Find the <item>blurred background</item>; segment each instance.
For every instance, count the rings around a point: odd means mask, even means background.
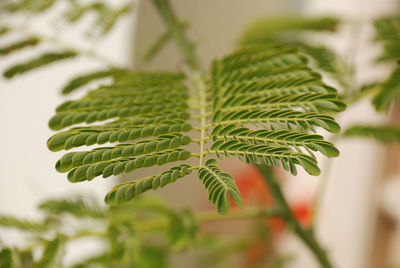
[[[317,236],[337,266],[341,268],[396,267],[400,266],[400,162],[398,144],[386,146],[368,140],[346,139],[335,143],[342,155],[336,159],[318,159],[322,167],[322,175],[314,178],[301,171],[296,178],[282,172],[284,189],[291,206],[305,225],[310,225],[313,202],[320,200],[315,229]],[[37,217],[36,205],[39,201],[51,197],[66,196],[84,192],[93,196],[101,201],[116,180],[95,180],[89,183],[72,184],[67,181],[65,174],[57,173],[53,166],[62,154],[49,152],[45,142],[53,133],[47,126],[47,121],[54,113],[55,106],[65,100],[58,91],[73,75],[102,66],[97,62],[87,59],[79,59],[72,62],[66,62],[57,68],[44,68],[14,80],[0,80],[0,214]],[[372,63],[380,51],[380,46],[372,43],[373,35],[372,18],[400,11],[400,0],[339,0],[335,1],[321,0],[249,0],[172,0],[173,5],[179,17],[188,21],[188,34],[198,47],[197,52],[203,66],[208,66],[213,59],[229,53],[235,46],[238,36],[251,21],[261,16],[277,16],[281,14],[326,15],[338,17],[344,22],[336,32],[319,36],[322,40],[355,66],[355,81],[360,84],[387,76],[390,69],[383,65],[377,66]],[[134,0],[132,13],[122,19],[108,36],[90,43],[78,33],[83,29],[71,29],[56,20],[50,11],[32,23],[29,17],[17,16],[11,20],[24,21],[37,31],[55,35],[62,35],[63,39],[89,49],[95,49],[122,65],[151,70],[158,69],[179,69],[182,64],[177,48],[171,43],[150,63],[145,64],[141,59],[146,49],[165,29],[149,0]],[[207,195],[200,182],[191,176],[155,193],[177,208],[190,207],[198,210],[211,209],[207,202]],[[265,186],[259,184],[259,175],[255,169],[236,161],[225,161],[221,167],[233,174],[244,193],[245,201],[250,203],[270,204],[270,198]],[[299,240],[288,232],[282,232],[279,226],[271,229],[278,233],[274,242],[275,249],[281,254],[296,257],[284,267],[317,267],[312,256]],[[388,115],[377,115],[369,100],[362,100],[338,116],[338,121],[344,128],[354,123],[393,122],[400,123],[399,108]],[[33,55],[36,51],[24,51],[0,60],[0,69]],[[241,223],[229,226],[216,224],[206,227],[211,230],[229,233],[243,232]],[[18,235],[9,230],[0,230],[0,240],[19,244]],[[86,245],[74,245],[70,259],[79,257]],[[0,45],[18,37],[10,35],[8,40],[1,40]],[[137,172],[119,179],[130,179],[141,172]],[[88,16],[82,24],[89,23],[93,19]],[[83,92],[77,92],[68,98],[75,98]],[[336,84],[326,78],[327,84]]]

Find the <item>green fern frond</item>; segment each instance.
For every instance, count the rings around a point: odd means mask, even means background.
[[[182,120],[164,120],[152,124],[146,122],[151,122],[156,121],[160,118],[168,117],[168,115],[163,116],[145,118],[141,118],[137,120],[118,121],[109,125],[88,127],[74,128],[70,130],[56,134],[48,140],[47,144],[49,149],[53,151],[66,150],[84,145],[103,144],[107,142],[123,142],[136,139],[151,137],[156,137],[161,135],[191,131],[191,126]],[[180,116],[181,112],[177,114],[170,114],[174,116]],[[144,122],[143,125],[135,124],[137,122]]]
[[[33,268],[55,268],[60,267],[60,260],[63,254],[63,242],[60,238],[56,238],[48,243],[45,248],[41,258],[38,262],[33,265]]]
[[[154,190],[158,188],[174,182],[178,179],[190,174],[192,170],[190,166],[185,164],[181,164],[181,165],[173,167],[165,171],[158,175],[145,177],[137,180],[117,185],[106,195],[105,200],[107,204],[115,204],[129,201],[140,194],[148,190],[152,189]]]
[[[240,38],[239,42],[241,45],[254,44],[262,44],[266,42],[277,41],[278,35],[282,39],[293,40],[293,34],[305,31],[334,31],[336,28],[339,22],[336,18],[331,17],[313,18],[304,17],[286,16],[271,18],[262,18],[249,25],[245,31],[245,34]],[[281,33],[292,33],[287,35]]]
[[[0,55],[6,55],[18,50],[20,50],[27,47],[36,46],[40,41],[40,39],[36,37],[29,37],[29,38],[15,42],[15,43],[7,45],[4,47],[0,48]]]
[[[174,162],[178,165],[159,174],[134,180],[117,186],[108,193],[105,201],[110,204],[125,202],[148,190],[169,184],[196,169],[208,192],[211,202],[224,214],[229,208],[229,193],[240,206],[240,195],[231,176],[219,170],[214,159],[210,159],[203,163],[205,157],[235,156],[244,161],[280,166],[296,175],[296,165],[300,165],[310,174],[317,176],[320,172],[313,152],[318,151],[329,157],[336,157],[340,153],[332,144],[323,140],[322,136],[306,133],[320,127],[330,132],[338,132],[340,128],[331,115],[344,110],[346,106],[339,100],[335,89],[323,84],[320,75],[307,66],[307,59],[295,48],[276,44],[243,48],[212,64],[210,79],[206,80],[197,74],[189,74],[161,72],[133,72],[122,71],[112,74],[112,84],[92,90],[79,100],[68,101],[57,107],[57,113],[49,122],[51,129],[58,130],[85,122],[89,126],[77,126],[56,134],[48,140],[48,148],[53,151],[66,150],[85,145],[117,143],[111,146],[67,153],[55,164],[58,172],[68,172],[68,179],[72,182],[90,180],[101,175],[105,177],[131,172],[135,169]],[[191,157],[199,157],[199,166],[192,166],[182,162]],[[74,84],[81,85],[98,76],[89,74]],[[200,144],[198,152],[185,146],[193,142]],[[94,125],[93,122],[114,119],[114,121]],[[247,124],[263,127],[261,129],[248,129]],[[193,139],[194,131],[200,132],[200,139]],[[199,127],[191,127],[196,121],[200,123]],[[214,141],[210,145],[207,140]]]
[[[242,198],[239,190],[235,184],[233,179],[231,175],[220,170],[216,165],[217,163],[215,159],[210,159],[206,161],[205,166],[199,168],[198,173],[199,178],[202,182],[204,186],[207,190],[209,195],[209,201],[216,206],[221,214],[225,214],[229,209],[229,195],[231,195],[233,200],[239,207],[243,206],[242,202]]]
[[[191,139],[189,136],[178,134],[173,134],[171,135],[161,135],[156,139],[140,141],[134,144],[125,143],[112,147],[103,147],[97,148],[91,151],[72,152],[66,154],[57,162],[56,167],[57,171],[62,172],[66,172],[75,167],[87,164],[92,164],[113,159],[129,157],[158,152],[170,149],[175,149],[190,143]]]
[[[116,104],[101,106],[90,107],[86,109],[75,109],[71,111],[57,113],[49,122],[49,126],[54,130],[58,130],[72,125],[85,122],[86,123],[90,123],[98,121],[102,121],[117,117],[121,118],[128,117],[150,117],[159,115],[162,113],[173,113],[174,111],[179,112],[184,111],[187,106],[186,102],[182,101],[179,101],[175,103],[146,103],[146,105],[139,105],[142,103],[132,102],[128,102],[120,105]]]
[[[344,131],[343,135],[347,137],[359,137],[372,138],[378,141],[386,143],[392,143],[390,142],[400,141],[400,129],[399,127],[391,126],[376,126],[360,125],[356,125],[350,127]]]
[[[179,149],[168,150],[136,157],[122,157],[117,159],[90,164],[83,164],[71,170],[68,174],[68,180],[72,182],[80,182],[86,180],[91,180],[96,177],[101,175],[106,178],[112,175],[118,175],[122,173],[128,173],[136,169],[144,167],[149,167],[155,165],[163,165],[167,163],[186,160],[191,157],[191,153],[185,149],[177,148]]]
[[[3,74],[4,77],[9,79],[14,77],[14,76],[22,74],[38,68],[41,67],[46,66],[53,63],[75,57],[78,55],[76,52],[70,51],[66,51],[64,52],[50,52],[43,54],[40,56],[32,59],[24,63],[18,64],[13,66],[6,70]]]
[[[227,141],[231,140],[235,140],[249,144],[275,146],[283,146],[289,148],[294,148],[297,152],[301,152],[300,148],[304,148],[312,156],[314,155],[308,150],[318,151],[329,157],[336,157],[339,155],[339,151],[331,143],[324,141],[322,136],[318,135],[299,132],[292,131],[283,129],[274,131],[265,129],[253,130],[243,127],[238,127],[235,125],[220,125],[215,127],[212,134],[215,140],[223,140]]]
[[[306,93],[297,95],[289,94],[271,94],[267,97],[259,96],[231,96],[224,100],[223,105],[220,106],[222,111],[251,110],[255,108],[268,109],[292,108],[297,107],[305,111],[320,112],[320,111],[339,112],[345,109],[342,102],[337,101],[337,96],[333,94]]]
[[[297,174],[295,164],[301,165],[308,173],[315,176],[321,174],[315,158],[302,153],[294,152],[287,147],[279,146],[255,145],[233,140],[228,141],[222,140],[215,140],[211,148],[211,152],[215,152],[219,156],[225,155],[226,156],[237,156],[239,159],[248,163],[256,163],[258,164],[265,163],[270,166],[276,165],[274,166],[280,167],[280,162],[285,170],[290,171],[293,175]]]
[[[376,95],[373,100],[373,104],[375,107],[377,111],[383,111],[389,108],[390,105],[399,98],[400,94],[400,68],[396,68],[390,76],[387,81],[384,82],[381,87],[380,91]]]
[[[383,44],[384,51],[383,55],[377,61],[396,61],[400,60],[400,16],[396,15],[397,16],[391,16],[379,18],[374,21],[374,25],[376,32],[376,40]]]
[[[106,69],[108,70],[103,70],[92,72],[76,77],[67,83],[63,88],[61,92],[65,95],[70,93],[78,89],[83,86],[88,84],[93,81],[98,80],[103,78],[112,77],[117,73],[121,72],[123,70],[115,69]]]
[[[44,223],[30,221],[24,220],[14,217],[2,215],[2,217],[0,214],[0,226],[10,228],[15,228],[26,231],[42,231],[46,230],[46,225],[42,224]]]
[[[340,126],[335,121],[333,117],[311,112],[305,113],[294,110],[284,109],[263,110],[262,108],[257,109],[240,111],[225,111],[220,109],[214,114],[213,121],[216,125],[225,124],[236,124],[243,125],[247,124],[260,125],[266,125],[266,127],[272,129],[276,128],[298,129],[302,131],[310,130],[316,132],[315,127],[317,126],[321,127],[330,132],[337,133],[340,131]]]

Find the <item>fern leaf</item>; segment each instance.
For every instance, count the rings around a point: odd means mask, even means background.
[[[202,166],[198,171],[199,178],[202,182],[209,194],[209,201],[216,206],[221,214],[225,214],[229,208],[229,195],[231,195],[234,201],[238,206],[243,207],[242,198],[240,193],[238,189],[233,180],[232,176],[227,173],[222,172],[216,165],[216,159],[210,159],[206,161],[204,168]]]
[[[160,135],[157,139],[140,141],[134,144],[127,144],[129,143],[120,144],[114,147],[103,147],[97,148],[91,151],[72,152],[66,154],[57,162],[56,167],[57,171],[62,172],[66,172],[75,167],[87,164],[94,164],[102,161],[106,161],[118,158],[122,158],[136,156],[149,153],[158,152],[170,149],[175,149],[190,143],[191,137],[180,134],[173,134],[171,135]]]
[[[262,144],[270,146],[284,146],[288,148],[295,148],[296,151],[300,151],[300,148],[309,149],[315,151],[319,151],[323,154],[329,157],[336,157],[339,155],[339,151],[331,143],[324,141],[322,136],[286,130],[280,130],[274,131],[265,129],[253,130],[243,127],[238,127],[234,125],[220,125],[215,127],[212,134],[215,140],[223,140],[227,141],[232,140],[236,140],[250,144],[254,144],[257,145]]]
[[[156,165],[163,165],[167,163],[186,160],[192,155],[189,151],[180,148],[178,149],[168,150],[136,157],[123,157],[116,159],[98,162],[93,164],[83,164],[71,170],[68,174],[68,180],[72,182],[80,182],[86,180],[91,180],[96,177],[101,175],[106,178],[112,175],[118,175],[122,173],[128,173],[136,169]]]
[[[304,93],[295,95],[291,94],[271,94],[267,97],[255,96],[232,96],[225,99],[222,105],[220,105],[222,111],[251,110],[255,108],[268,109],[291,108],[298,107],[306,112],[309,111],[317,112],[321,111],[338,112],[343,111],[345,107],[341,101],[337,101],[337,96],[334,94]]]
[[[128,121],[111,125],[74,128],[70,130],[56,134],[49,139],[47,143],[49,149],[53,151],[58,151],[64,149],[70,149],[84,145],[103,144],[107,142],[121,142],[143,138],[160,136],[160,135],[191,131],[191,126],[187,123],[181,120],[164,120],[158,123],[152,124],[136,125],[135,122],[146,122],[146,118],[136,120]],[[153,118],[148,118],[151,120],[156,120]],[[134,125],[130,125],[131,122]],[[118,125],[123,127],[117,127]]]
[[[9,79],[12,78],[17,75],[25,73],[43,66],[46,66],[52,63],[67,59],[72,58],[77,56],[77,53],[72,51],[67,51],[63,52],[52,52],[43,54],[40,56],[36,58],[34,58],[30,60],[25,63],[18,64],[9,68],[3,73],[4,77]]]
[[[105,200],[107,204],[115,204],[128,201],[140,194],[150,189],[154,190],[158,188],[174,182],[178,179],[183,177],[191,173],[190,165],[182,164],[171,168],[163,172],[159,175],[146,177],[129,182],[118,185],[115,187],[106,195]]]
[[[0,48],[0,55],[6,55],[18,50],[28,47],[32,46],[36,46],[39,42],[40,41],[39,38],[35,37],[31,37],[8,45],[4,47]]]
[[[252,163],[253,162],[259,164],[264,163],[270,166],[274,165],[279,167],[281,162],[283,168],[289,171],[293,174],[297,174],[295,164],[301,165],[310,175],[319,175],[320,171],[317,165],[315,158],[304,154],[291,151],[289,148],[281,146],[275,146],[257,145],[249,144],[232,140],[228,141],[220,140],[215,140],[210,150],[219,156],[223,155],[227,156],[231,155],[236,156],[240,159],[248,163]]]
[[[399,98],[400,94],[400,68],[398,68],[394,70],[394,71],[388,79],[388,80],[383,83],[381,89],[378,94],[374,97],[373,101],[373,105],[374,105],[376,110],[378,111],[382,111],[388,109],[391,104]]]
[[[377,126],[359,125],[355,125],[350,127],[344,131],[343,135],[347,137],[359,137],[372,138],[378,141],[386,143],[392,143],[390,142],[400,141],[400,129],[399,127],[391,126]]]
[[[70,81],[64,86],[62,90],[62,94],[66,95],[93,81],[104,78],[108,77],[112,77],[115,74],[121,71],[122,70],[116,69],[109,69],[105,70],[97,71],[89,73],[76,77]]]
[[[34,264],[33,268],[53,268],[60,267],[60,260],[63,254],[63,242],[60,238],[56,238],[48,243],[45,248],[41,258],[38,262]]]
[[[296,128],[302,131],[310,130],[315,131],[315,126],[321,127],[330,132],[337,133],[340,131],[340,127],[333,118],[329,116],[311,112],[305,113],[293,110],[276,110],[278,109],[264,111],[261,109],[253,109],[255,110],[243,111],[231,111],[226,112],[219,110],[214,114],[213,121],[216,124],[237,124],[244,125],[246,124],[263,125],[264,122],[269,128],[274,128],[274,124],[283,128],[294,129]]]
[[[43,223],[30,221],[20,219],[15,217],[0,215],[0,226],[10,228],[16,228],[25,231],[42,231],[46,230],[46,225],[42,224]]]
[[[187,106],[186,102],[182,101],[178,101],[180,102],[163,104],[164,103],[149,103],[145,105],[139,105],[142,103],[129,102],[122,105],[112,104],[104,107],[100,106],[91,107],[86,109],[78,109],[66,112],[58,112],[49,122],[50,129],[57,130],[76,124],[85,122],[86,123],[92,123],[98,121],[102,121],[117,117],[121,118],[137,116],[138,117],[149,117],[157,115],[161,113],[173,113],[174,111],[179,112],[184,111]]]

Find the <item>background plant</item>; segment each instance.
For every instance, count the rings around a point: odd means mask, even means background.
[[[74,127],[56,134],[47,141],[49,149],[55,151],[88,145],[109,143],[119,143],[115,146],[99,147],[90,151],[75,151],[64,155],[56,164],[56,169],[61,172],[68,172],[68,179],[73,182],[89,180],[101,175],[107,177],[143,167],[179,162],[158,175],[154,175],[118,185],[106,196],[106,202],[114,204],[128,201],[147,190],[165,186],[196,170],[208,193],[210,200],[222,214],[228,211],[230,194],[237,204],[241,206],[241,196],[231,176],[218,168],[215,156],[233,156],[250,163],[254,162],[260,165],[280,166],[296,175],[296,165],[301,165],[309,174],[318,175],[319,169],[312,151],[318,151],[329,157],[339,156],[338,150],[321,136],[307,133],[320,127],[330,132],[338,132],[340,128],[331,115],[344,110],[346,100],[359,92],[347,91],[340,100],[335,89],[324,84],[319,74],[308,66],[307,57],[312,58],[314,66],[331,75],[344,89],[349,87],[350,66],[343,74],[344,63],[328,48],[309,44],[302,38],[303,31],[334,30],[339,21],[329,18],[316,19],[288,18],[272,21],[260,21],[246,31],[239,43],[240,48],[231,54],[213,63],[208,73],[201,69],[193,51],[193,45],[184,35],[185,24],[177,20],[167,1],[153,1],[168,28],[167,33],[160,40],[164,43],[171,39],[176,41],[187,63],[187,69],[180,73],[164,72],[138,72],[115,66],[81,75],[64,87],[63,93],[67,94],[94,80],[106,77],[112,78],[113,83],[91,91],[79,100],[66,102],[58,107],[56,115],[50,120],[49,125],[53,130],[59,130],[82,123],[90,123],[118,118],[114,121],[101,124]],[[277,214],[285,219],[294,230],[313,251],[323,266],[331,266],[325,254],[312,235],[301,228],[291,212],[270,169],[263,167],[269,175],[265,177],[277,204]],[[23,63],[13,66],[3,73],[9,78],[51,63],[83,55],[102,59],[101,55],[67,49],[56,53],[50,52]],[[83,6],[72,0],[71,10],[64,14],[68,22],[75,22],[88,11],[99,12],[99,16],[106,10],[105,3]],[[4,55],[28,46],[37,45],[42,38],[34,37],[3,48]],[[32,13],[47,10],[52,4],[44,5],[42,10],[31,10],[27,4],[13,2],[4,9],[13,12],[24,9]],[[120,8],[113,18],[124,13],[127,8]],[[114,24],[103,27],[101,32],[106,33]],[[271,30],[264,25],[276,25]],[[194,150],[188,144],[198,144]],[[13,28],[3,26],[4,32]],[[137,143],[124,143],[137,139]],[[105,18],[96,21],[101,24]]]

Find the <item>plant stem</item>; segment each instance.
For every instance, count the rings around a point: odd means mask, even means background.
[[[187,39],[184,33],[184,28],[180,22],[177,19],[174,13],[168,0],[151,0],[169,29],[169,31],[175,40],[183,55],[189,64],[192,69],[198,70],[200,69],[200,65],[196,56],[195,56],[193,44]]]
[[[206,98],[206,87],[204,81],[201,76],[199,72],[196,72],[193,76],[192,80],[194,81],[195,86],[198,90],[199,94],[199,101],[200,123],[200,150],[199,155],[200,153],[199,162],[199,166],[202,168],[204,155],[206,138],[206,128],[207,122],[206,105],[207,101]]]
[[[264,165],[258,165],[259,170],[261,171],[271,193],[276,203],[276,206],[280,213],[280,214],[287,224],[290,229],[297,234],[300,239],[307,245],[319,262],[322,267],[327,268],[331,268],[333,267],[325,252],[315,239],[314,235],[311,231],[307,231],[303,229],[291,211],[286,200],[274,175],[271,167]]]

